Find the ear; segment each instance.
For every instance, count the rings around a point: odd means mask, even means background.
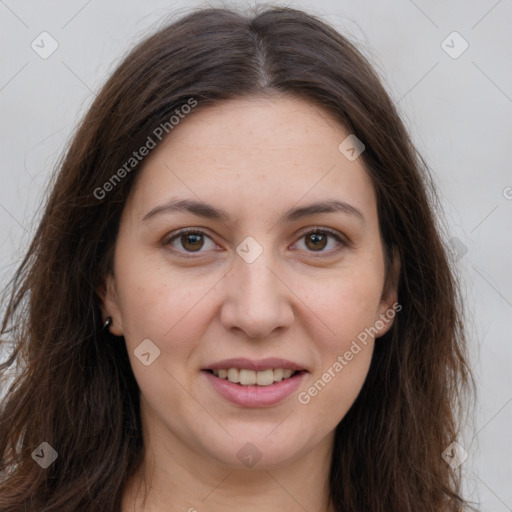
[[[392,326],[397,312],[401,310],[402,306],[398,302],[398,284],[401,266],[400,257],[396,248],[393,248],[391,265],[387,273],[375,323],[375,328],[378,332],[374,338],[378,338],[384,335]]]
[[[104,324],[109,316],[113,319],[109,329],[111,333],[117,336],[123,336],[124,332],[122,322],[122,318],[120,309],[118,296],[115,284],[115,280],[113,274],[109,273],[105,278],[103,284],[97,289],[97,293],[100,298],[103,321]]]

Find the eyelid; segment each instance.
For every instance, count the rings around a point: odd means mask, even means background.
[[[338,247],[327,251],[307,251],[308,255],[312,255],[314,257],[328,257],[338,253],[342,249],[351,245],[350,242],[346,236],[334,229],[320,226],[313,226],[308,228],[298,236],[298,240],[300,240],[304,237],[310,234],[316,233],[325,234],[335,239],[338,243]]]
[[[335,239],[338,243],[340,247],[326,251],[306,251],[315,257],[326,257],[335,254],[345,247],[350,245],[350,241],[341,233],[336,230],[330,228],[318,226],[312,226],[305,229],[302,233],[298,235],[298,241],[310,234],[316,233],[325,234]],[[203,228],[186,227],[174,232],[164,238],[163,241],[164,246],[170,246],[173,241],[186,234],[198,234],[206,236],[216,243],[210,234]],[[186,257],[195,258],[194,254],[201,255],[202,251],[198,251],[197,253],[184,251],[171,248],[172,251]]]
[[[173,241],[177,239],[181,236],[189,234],[199,234],[209,238],[217,245],[215,241],[211,235],[203,228],[199,228],[187,227],[175,231],[164,237],[162,242],[165,247],[170,246]],[[185,257],[195,258],[194,254],[201,255],[202,251],[197,252],[197,253],[180,250],[170,247],[171,251]]]

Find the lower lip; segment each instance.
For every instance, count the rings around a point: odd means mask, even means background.
[[[245,407],[261,407],[270,406],[278,403],[286,398],[296,391],[307,372],[303,371],[298,373],[291,377],[267,386],[260,386],[256,385],[248,386],[243,386],[218,377],[207,371],[203,371],[209,381],[217,392],[225,399],[237,405]]]

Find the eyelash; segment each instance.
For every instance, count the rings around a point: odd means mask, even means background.
[[[338,247],[329,251],[308,251],[315,257],[324,257],[323,254],[331,255],[337,253],[349,244],[334,230],[327,228],[314,228],[309,231],[302,234],[299,240],[312,234],[317,234],[328,235],[335,239],[339,243]],[[173,241],[184,235],[191,234],[203,235],[211,239],[211,237],[205,232],[200,229],[192,228],[185,228],[180,230],[164,241],[163,246],[171,246]],[[171,247],[171,251],[178,253],[184,257],[191,258],[195,258],[194,254],[200,255],[202,251],[196,252],[190,252],[178,250]],[[183,256],[183,254],[187,254],[189,256]]]

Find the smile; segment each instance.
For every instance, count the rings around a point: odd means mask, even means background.
[[[299,371],[288,369],[270,369],[258,371],[233,368],[223,370],[205,370],[201,372],[206,378],[216,394],[233,404],[246,408],[266,407],[278,404],[296,392],[304,377],[309,373],[305,370]],[[232,382],[229,377],[230,373],[233,380],[237,380],[240,382]]]
[[[268,386],[289,378],[298,372],[293,370],[280,368],[257,371],[246,369],[231,368],[227,369],[210,370],[217,377],[227,380],[232,383],[244,386],[258,385],[259,386]]]

